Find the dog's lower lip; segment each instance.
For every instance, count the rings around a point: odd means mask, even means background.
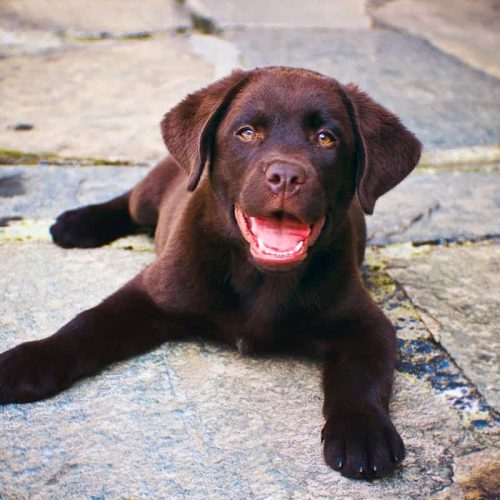
[[[252,256],[257,262],[274,266],[292,264],[303,261],[307,256],[307,249],[315,242],[324,223],[324,217],[311,226],[303,223],[292,217],[283,222],[276,218],[270,217],[252,217],[244,213],[237,204],[234,211],[237,223],[244,238],[250,245],[250,251]],[[274,233],[278,234],[277,238],[272,237]]]

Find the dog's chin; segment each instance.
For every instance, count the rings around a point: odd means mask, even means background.
[[[307,258],[309,249],[314,245],[324,225],[325,217],[321,217],[311,225],[304,223],[294,216],[284,213],[275,214],[268,216],[251,216],[245,213],[239,205],[235,205],[234,213],[240,232],[248,244],[251,257],[255,266],[262,271],[277,272],[288,271],[299,268]]]

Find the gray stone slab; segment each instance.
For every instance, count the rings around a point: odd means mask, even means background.
[[[127,191],[146,175],[148,169],[144,167],[73,167],[51,166],[35,166],[31,167],[0,167],[0,218],[19,216],[34,219],[49,219],[53,218],[63,211],[82,205],[103,202]]]
[[[81,382],[66,392],[47,401],[26,405],[12,405],[1,408],[2,432],[0,436],[0,494],[8,498],[63,496],[67,497],[270,498],[426,498],[450,485],[454,458],[461,453],[464,440],[479,446],[473,434],[463,428],[458,414],[428,384],[408,374],[398,374],[392,410],[395,422],[407,444],[406,464],[393,478],[369,483],[347,480],[327,468],[322,461],[319,434],[322,422],[319,370],[313,361],[284,358],[245,358],[220,346],[197,342],[189,344],[168,344],[147,355],[112,366],[97,377]],[[0,245],[0,322],[0,351],[21,341],[46,336],[83,308],[94,304],[149,262],[153,255],[109,249],[67,251],[42,243]]]
[[[87,0],[66,0],[62,2],[55,0],[3,0],[0,5],[0,24],[17,32],[33,30],[42,31],[66,31],[84,33],[99,33],[103,32],[114,34],[162,31],[180,26],[190,26],[189,17],[176,0],[149,0],[145,2],[141,0],[100,0],[90,8]]]
[[[500,44],[500,36],[498,28],[500,24],[500,13],[498,0],[477,0],[473,2],[466,0],[398,0],[385,3],[381,6],[370,11],[377,23],[390,26],[398,30],[404,30],[427,39],[442,50],[454,55],[472,66],[500,77],[500,59],[498,55],[498,48]]]
[[[304,2],[300,0],[290,0],[278,2],[271,2],[264,0],[255,0],[250,3],[244,0],[186,0],[187,8],[196,15],[210,20],[219,28],[228,28],[238,26],[252,27],[256,26],[291,27],[365,28],[369,28],[371,22],[366,12],[364,0],[337,0],[333,2],[326,0],[316,0],[312,2]]]
[[[500,245],[490,244],[482,244],[474,246],[434,247],[423,254],[389,259],[387,270],[405,289],[412,301],[421,312],[427,326],[435,337],[451,355],[466,374],[487,398],[490,403],[500,408],[500,259]]]
[[[287,65],[312,69],[334,77],[343,82],[355,82],[364,90],[401,117],[406,125],[415,132],[428,148],[447,148],[498,143],[500,139],[499,125],[500,107],[500,80],[472,69],[455,58],[442,53],[423,39],[385,30],[325,30],[283,29],[275,30],[256,29],[227,31],[225,34],[240,50],[248,67],[260,65]]]
[[[373,216],[367,218],[369,239],[371,243],[380,244],[409,241],[422,242],[444,239],[450,240],[463,239],[476,239],[500,234],[500,171],[488,172],[421,172],[417,170],[394,189],[379,199]]]
[[[68,156],[106,158],[144,161],[160,159],[166,152],[161,136],[159,125],[163,115],[187,94],[210,82],[212,78],[212,68],[190,52],[189,42],[184,37],[164,34],[145,40],[109,40],[66,44],[63,49],[43,54],[0,58],[0,148],[38,153],[52,153]],[[33,125],[31,130],[18,131],[15,127],[19,122]]]

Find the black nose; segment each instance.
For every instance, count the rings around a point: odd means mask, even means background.
[[[267,170],[265,174],[266,182],[273,192],[273,193],[278,194],[282,193],[286,195],[296,194],[300,189],[306,180],[306,175],[305,171],[301,166],[292,164],[274,163]]]

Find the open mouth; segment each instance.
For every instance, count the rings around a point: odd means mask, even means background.
[[[313,225],[306,224],[294,217],[285,213],[281,213],[268,217],[252,217],[244,213],[238,205],[235,205],[235,217],[242,235],[250,245],[251,254],[258,263],[276,265],[296,263],[306,259],[308,248],[314,244],[323,226],[325,218],[321,218]]]

